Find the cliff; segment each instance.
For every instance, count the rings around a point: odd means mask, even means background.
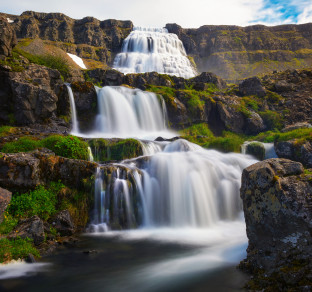
[[[92,17],[88,17],[78,20],[73,19],[61,13],[42,13],[30,11],[26,11],[19,16],[11,15],[0,13],[0,16],[8,17],[14,22],[10,24],[14,29],[18,39],[35,39],[39,38],[48,44],[56,46],[69,53],[72,53],[83,58],[95,60],[110,65],[114,59],[115,54],[119,52],[124,38],[129,34],[133,27],[132,21],[121,21],[112,19],[101,21]]]
[[[175,33],[182,41],[189,56],[193,57],[199,71],[205,71],[212,72],[227,80],[235,81],[252,76],[277,70],[295,69],[310,67],[312,64],[312,23],[298,25],[283,25],[270,27],[262,25],[256,25],[244,27],[223,25],[221,26],[205,25],[197,29],[184,29],[176,24],[167,24],[166,27],[171,33]]]

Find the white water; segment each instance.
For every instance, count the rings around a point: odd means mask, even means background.
[[[194,77],[196,73],[187,56],[182,43],[176,35],[168,32],[165,28],[159,29],[153,29],[136,27],[124,41],[122,48],[122,52],[116,56],[113,67],[118,70],[124,73],[137,73],[152,72],[154,71],[163,74],[175,75],[179,77],[189,78]]]
[[[89,138],[135,138],[152,140],[160,136],[166,138],[171,138],[177,135],[176,133],[167,129],[167,125],[168,121],[165,103],[161,97],[157,97],[155,93],[145,92],[139,89],[132,89],[121,86],[108,86],[101,88],[96,87],[98,103],[98,112],[93,131],[87,133],[79,131],[74,98],[70,87],[68,85],[72,115],[73,126],[72,127],[72,133],[78,136]]]
[[[127,227],[138,225],[142,227],[191,227],[195,228],[202,227],[210,227],[223,220],[233,220],[237,219],[242,209],[239,191],[242,170],[257,161],[250,157],[239,154],[223,154],[217,151],[204,149],[190,142],[181,139],[170,143],[165,141],[162,152],[158,149],[137,169],[135,160],[126,161],[115,166],[117,170],[113,173],[107,186],[103,185],[101,173],[97,173],[96,190],[96,197],[95,201],[102,205],[96,208],[97,218],[106,218],[102,221],[94,223],[104,223],[108,225],[118,223],[123,224]],[[104,215],[113,210],[109,217]],[[107,195],[103,200],[103,193]],[[122,216],[123,223],[119,222]],[[133,212],[137,208],[137,213]]]
[[[79,129],[77,117],[76,110],[75,102],[73,92],[71,86],[68,84],[66,84],[67,89],[69,97],[71,113],[72,127],[71,133],[73,134],[77,134],[79,133]]]
[[[241,147],[241,150],[242,154],[246,154],[247,146],[251,143],[255,142],[260,143],[264,146],[265,151],[265,155],[264,159],[277,158],[279,158],[278,157],[275,151],[274,144],[275,143],[267,143],[256,141],[245,141]]]

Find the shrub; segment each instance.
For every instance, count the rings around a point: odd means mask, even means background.
[[[42,140],[41,143],[42,147],[45,147],[53,151],[56,155],[61,156],[68,158],[77,159],[88,160],[88,144],[80,139],[80,138],[73,136],[69,136],[53,135]]]
[[[0,239],[0,263],[7,262],[12,260],[16,260],[20,258],[25,258],[29,255],[27,254],[32,254],[37,257],[39,257],[40,256],[38,250],[33,246],[32,241],[32,240],[28,238],[22,239],[19,237],[16,238],[11,240],[4,238]]]
[[[13,196],[10,204],[8,208],[9,213],[16,218],[25,218],[30,217],[36,215],[45,220],[49,219],[53,215],[55,214],[56,210],[57,197],[57,193],[51,189],[49,190],[42,186],[38,186],[35,190],[20,195],[16,194]]]
[[[17,224],[18,223],[18,219],[17,218],[13,218],[11,214],[10,214],[6,211],[3,216],[4,217],[2,222],[0,224],[0,234],[7,234],[11,232]]]
[[[283,126],[283,118],[281,114],[279,113],[268,110],[264,112],[259,112],[259,114],[263,120],[268,129],[273,130],[273,129],[277,129],[280,130]]]

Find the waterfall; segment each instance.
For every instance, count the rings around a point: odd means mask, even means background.
[[[196,73],[189,60],[187,57],[183,44],[179,39],[176,34],[168,33],[167,29],[153,29],[136,27],[124,41],[121,52],[115,58],[113,67],[118,70],[124,73],[138,73],[151,72],[155,71],[161,74],[175,75],[179,77],[188,78],[194,77]]]
[[[115,169],[106,184],[103,183],[105,176],[103,171],[101,178],[101,190],[97,194],[97,202],[101,201],[103,190],[106,195],[102,208],[97,207],[98,212],[109,212],[110,216],[101,221],[109,226],[128,228],[139,226],[146,227],[209,227],[217,223],[221,220],[233,220],[238,218],[242,208],[239,193],[242,170],[256,161],[250,157],[239,154],[225,154],[212,150],[206,150],[190,142],[180,139],[165,145],[162,150],[148,157],[142,164],[142,159],[127,161],[114,165]]]
[[[79,128],[77,118],[75,102],[74,97],[71,86],[69,86],[71,85],[66,83],[65,85],[66,85],[69,97],[71,113],[72,127],[71,133],[75,134],[79,133]]]
[[[117,87],[107,86],[102,88],[97,88],[97,92],[99,112],[96,121],[96,126],[95,133],[98,133],[98,136],[105,135],[110,135],[114,137],[126,137],[137,136],[143,133],[147,133],[165,131],[167,128],[167,116],[165,104],[162,98],[151,92],[145,92],[138,89],[131,89],[120,86]]]

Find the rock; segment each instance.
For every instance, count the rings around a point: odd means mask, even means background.
[[[19,190],[32,189],[41,184],[47,184],[48,182],[61,180],[65,184],[77,189],[84,189],[83,179],[89,179],[95,172],[98,165],[93,162],[65,158],[41,151],[36,150],[36,151],[25,153],[3,154],[0,158],[0,186],[15,190]]]
[[[310,123],[304,122],[300,122],[298,123],[294,123],[296,124],[289,125],[282,129],[281,132],[283,132],[283,133],[298,129],[312,128],[312,125]]]
[[[312,207],[311,203],[312,193],[312,175],[303,174],[304,169],[301,163],[283,159],[270,159],[255,164],[245,169],[242,176],[241,196],[243,203],[247,234],[249,241],[247,252],[247,258],[241,265],[254,273],[256,280],[268,284],[268,281],[277,281],[283,288],[290,287],[298,287],[304,282],[309,282],[308,277],[312,279],[310,258],[312,251]],[[256,273],[261,270],[267,275],[267,280],[263,275],[260,281],[261,273]]]
[[[3,215],[8,206],[10,202],[12,197],[12,193],[9,191],[0,187],[0,224],[3,220]]]
[[[59,212],[52,221],[52,224],[55,229],[59,232],[61,236],[69,236],[74,234],[75,230],[76,229],[69,212],[68,210],[64,210],[60,212]]]
[[[14,30],[10,24],[5,17],[1,16],[0,17],[0,58],[3,58],[11,55],[12,54],[12,50],[13,48],[17,43],[16,35]]]
[[[258,77],[254,77],[243,80],[239,85],[239,91],[241,95],[245,96],[252,95],[256,95],[260,97],[264,97],[266,94],[265,88],[262,86],[261,81]]]
[[[245,121],[244,132],[244,133],[248,135],[255,135],[265,130],[266,129],[266,125],[265,127],[263,120],[258,113],[254,112],[250,112],[250,117],[249,115]]]
[[[274,145],[275,150],[278,157],[283,158],[289,159],[295,161],[301,162],[304,166],[308,168],[312,168],[312,142],[308,141],[302,142],[304,143],[299,142],[296,140],[292,140],[290,141],[280,142],[276,142]]]
[[[35,257],[31,254],[28,254],[28,255],[25,260],[27,264],[28,263],[36,263]]]
[[[45,236],[44,231],[44,226],[43,221],[36,215],[32,217],[24,220],[21,220],[11,233],[9,233],[8,238],[12,239],[17,237],[21,237],[22,239],[29,238],[33,239],[35,245],[37,245],[41,244],[44,240]]]
[[[225,81],[213,73],[209,72],[204,72],[199,75],[189,80],[189,84],[193,84],[194,85],[194,89],[197,90],[205,90],[208,88],[205,89],[205,84],[210,83],[214,84],[218,89],[223,89],[227,86]]]
[[[265,149],[263,144],[259,142],[252,142],[248,144],[247,143],[246,150],[246,154],[249,154],[254,156],[259,160],[264,160],[265,156]]]

